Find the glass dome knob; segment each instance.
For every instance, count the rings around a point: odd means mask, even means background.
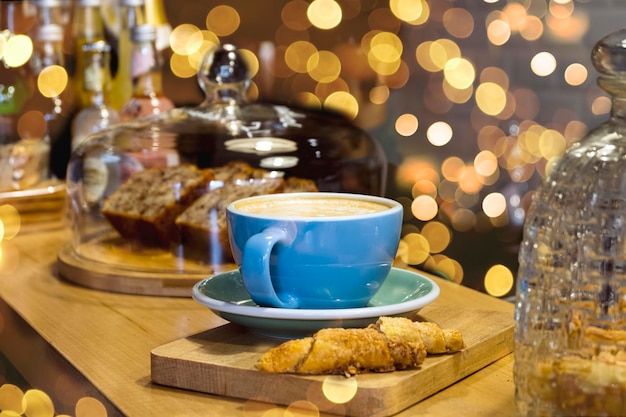
[[[616,76],[626,75],[626,29],[622,29],[607,36],[598,41],[594,47],[592,53],[592,62],[595,68],[603,75]]]
[[[249,72],[248,67],[242,55],[234,45],[230,44],[225,44],[208,51],[204,58],[201,69],[198,73],[198,77],[200,84],[203,88],[207,84],[216,84],[221,85],[230,84],[247,83],[249,80]]]
[[[592,63],[596,69],[600,74],[597,81],[600,87],[613,96],[621,98],[626,98],[626,29],[622,29],[607,36],[597,42],[592,51],[591,56]]]

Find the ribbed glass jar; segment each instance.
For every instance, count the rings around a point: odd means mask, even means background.
[[[596,44],[592,53],[592,62],[600,74],[598,84],[613,98],[610,118],[568,149],[551,170],[547,178],[536,194],[527,216],[519,258],[520,264],[517,286],[514,374],[517,406],[522,416],[626,416],[626,29],[605,37]]]

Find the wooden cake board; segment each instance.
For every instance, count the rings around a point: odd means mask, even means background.
[[[457,328],[462,332],[466,345],[464,350],[452,354],[428,355],[425,361],[418,369],[381,373],[367,373],[347,378],[343,376],[310,376],[265,373],[255,370],[255,364],[262,353],[285,341],[255,334],[244,328],[232,323],[157,347],[151,351],[151,379],[158,384],[213,394],[284,405],[313,404],[319,412],[359,417],[386,417],[397,413],[512,352],[514,321],[512,315],[501,312],[469,309],[434,303],[422,309],[414,319],[434,322],[445,328]],[[328,400],[339,392],[355,394],[335,402]]]
[[[236,269],[236,264],[204,265],[179,260],[175,256],[164,251],[157,253],[153,256],[144,255],[140,256],[130,251],[103,249],[104,245],[99,244],[84,248],[88,251],[84,256],[78,255],[71,244],[65,244],[58,253],[57,262],[59,272],[62,277],[77,284],[87,287],[100,290],[130,294],[160,296],[191,297],[192,287],[199,281],[220,272]]]

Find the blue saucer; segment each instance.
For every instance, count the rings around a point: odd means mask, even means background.
[[[381,316],[411,316],[438,297],[440,290],[435,282],[421,274],[403,269],[393,268],[378,292],[366,307],[345,309],[291,309],[260,307],[252,301],[244,286],[242,278],[238,270],[218,274],[200,281],[193,287],[192,294],[194,299],[209,308],[216,314],[229,321],[246,327],[254,332],[273,337],[294,338],[312,334],[319,329],[333,327],[356,328],[365,327],[374,322]]]

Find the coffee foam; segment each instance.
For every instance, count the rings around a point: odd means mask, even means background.
[[[365,200],[344,198],[315,197],[317,198],[303,198],[291,199],[281,198],[273,199],[269,198],[246,202],[237,203],[235,207],[243,212],[275,217],[336,217],[369,214],[387,210],[392,207],[383,203]]]

